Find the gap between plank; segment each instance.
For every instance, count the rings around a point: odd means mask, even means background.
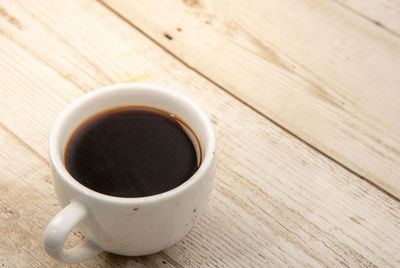
[[[2,123],[0,121],[0,129],[1,129],[9,135],[13,137],[15,139],[25,148],[39,159],[47,164],[48,164],[48,161],[38,152],[29,145],[18,136],[12,131],[8,128]]]
[[[387,32],[392,34],[397,37],[400,38],[400,33],[399,33],[392,29],[387,27],[382,23],[377,20],[374,19],[369,17],[366,15],[350,7],[343,3],[336,0],[333,0],[335,3],[341,6],[351,12],[365,19],[370,22],[371,22],[383,30],[387,31]]]
[[[308,146],[317,152],[341,167],[352,174],[358,177],[369,184],[396,201],[400,203],[400,198],[394,195],[380,186],[371,181],[357,172],[353,170],[318,148],[296,134],[290,130],[268,116],[258,109],[254,107],[249,103],[243,100],[218,83],[199,71],[183,60],[170,50],[130,21],[117,11],[102,0],[96,0],[111,12],[153,42],[170,55],[185,66],[214,85],[216,86],[235,99],[272,123]],[[382,26],[382,28],[399,37],[396,32],[393,32],[389,29]],[[370,20],[369,18],[360,13],[358,14],[355,10],[354,12],[366,19]],[[345,8],[351,9],[345,6]]]

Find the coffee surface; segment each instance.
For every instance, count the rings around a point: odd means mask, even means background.
[[[171,190],[188,180],[197,171],[199,159],[196,152],[197,144],[192,141],[182,123],[168,113],[145,107],[122,107],[100,113],[90,118],[81,124],[71,136],[65,151],[65,164],[68,171],[76,180],[85,186],[97,192],[118,197],[140,197],[153,195]]]

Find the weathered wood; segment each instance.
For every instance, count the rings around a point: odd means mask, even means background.
[[[154,267],[165,265],[191,267],[331,266],[394,266],[400,263],[400,203],[311,148],[188,68],[96,1],[37,1],[33,4],[20,0],[0,4],[20,24],[20,28],[6,20],[0,21],[0,75],[0,143],[2,147],[0,151],[0,264],[20,266],[59,266],[44,253],[41,244],[42,234],[46,225],[59,209],[52,187],[46,162],[48,137],[52,123],[67,103],[95,87],[123,81],[145,81],[164,85],[181,92],[196,100],[208,113],[215,125],[218,145],[218,166],[215,188],[204,216],[187,237],[176,245],[160,253],[140,258],[129,258],[104,253],[100,256],[81,265],[89,267],[97,266]],[[71,244],[79,243],[82,235],[75,233],[71,238]]]
[[[374,24],[334,1],[314,0],[292,0],[283,2],[271,0],[245,0],[227,1],[195,0],[191,1],[153,0],[143,2],[102,0],[108,6],[190,66],[299,137],[357,173],[400,198],[400,182],[398,178],[400,171],[400,106],[397,102],[400,98],[400,38]]]
[[[400,2],[396,0],[367,1],[359,0],[333,0],[350,9],[352,11],[368,20],[373,23],[377,26],[385,29],[400,37]]]

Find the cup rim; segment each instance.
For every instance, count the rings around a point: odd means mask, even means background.
[[[199,105],[184,95],[171,89],[153,84],[143,83],[120,83],[99,88],[83,95],[75,100],[64,109],[56,120],[51,130],[49,142],[49,151],[50,161],[58,175],[61,179],[80,192],[91,198],[98,199],[109,202],[123,204],[148,204],[168,199],[189,188],[202,178],[211,166],[215,157],[216,141],[214,129],[212,124],[205,112],[201,109]],[[197,170],[188,180],[174,188],[158,194],[141,197],[121,197],[108,195],[97,192],[85,186],[72,177],[64,165],[63,158],[64,153],[59,151],[59,146],[62,127],[77,108],[83,105],[92,98],[104,94],[108,94],[116,90],[138,90],[140,89],[151,90],[151,91],[170,95],[176,101],[180,101],[185,102],[191,106],[202,123],[206,130],[206,134],[209,142],[203,145],[203,156],[201,164]]]

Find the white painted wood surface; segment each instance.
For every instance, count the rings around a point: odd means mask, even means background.
[[[164,85],[181,92],[196,100],[208,113],[215,125],[218,145],[218,162],[216,182],[209,204],[200,222],[184,240],[160,253],[143,257],[122,257],[106,253],[79,265],[83,267],[105,266],[110,267],[275,267],[300,266],[397,267],[400,263],[400,202],[309,146],[272,122],[239,99],[232,96],[177,59],[100,3],[95,1],[4,1],[0,3],[0,261],[0,265],[9,266],[60,267],[43,250],[41,241],[44,228],[60,208],[54,195],[47,160],[47,143],[51,125],[65,106],[84,93],[107,84],[129,81],[144,81]],[[84,237],[76,231],[70,238],[69,245],[77,244]]]
[[[400,36],[400,2],[396,0],[367,1],[359,0],[335,0],[355,13],[361,16],[380,27],[382,27],[392,33],[396,35]]]
[[[152,0],[140,2],[125,0],[102,0],[112,9],[194,69],[295,135],[361,176],[400,198],[400,104],[400,36],[386,30],[343,5],[334,1],[318,0],[292,0],[288,1],[260,0],[241,0],[229,1],[195,0],[178,1],[168,0]],[[400,21],[397,11],[390,10],[388,16],[397,18],[397,25]],[[365,5],[381,5],[376,1],[363,1]],[[386,14],[382,7],[379,14]]]

